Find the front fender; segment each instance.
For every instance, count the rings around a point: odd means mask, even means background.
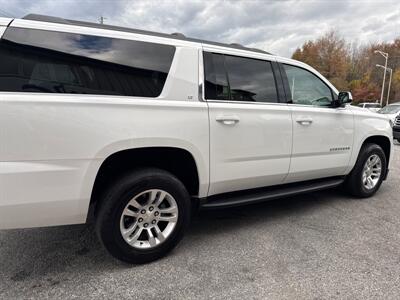
[[[346,170],[346,174],[350,173],[354,166],[356,162],[361,149],[364,144],[369,138],[378,137],[382,137],[386,138],[389,142],[390,147],[389,152],[389,156],[388,167],[390,167],[392,155],[393,142],[392,129],[387,119],[380,116],[376,116],[372,114],[356,113],[354,117],[355,119],[355,126],[353,148],[352,154],[350,159],[348,169]]]

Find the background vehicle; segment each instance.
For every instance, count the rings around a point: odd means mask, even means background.
[[[393,136],[400,144],[400,113],[395,119],[393,125]]]
[[[364,108],[369,110],[373,112],[376,112],[380,110],[381,109],[381,105],[378,103],[365,102],[357,104],[358,107]]]
[[[35,15],[30,15],[20,20],[0,19],[3,34],[0,43],[0,121],[2,146],[0,150],[0,228],[13,228],[85,223],[90,215],[94,216],[98,236],[110,253],[121,260],[136,263],[143,263],[162,257],[178,243],[190,221],[192,207],[199,205],[203,208],[219,208],[250,203],[345,185],[350,193],[357,197],[369,197],[377,191],[388,173],[392,147],[392,129],[384,116],[344,104],[351,102],[351,93],[340,92],[318,72],[304,63],[237,45],[228,45],[171,35]]]
[[[397,103],[393,103],[379,110],[378,113],[383,115],[387,117],[390,122],[391,126],[393,126],[395,119],[400,113],[400,102],[395,102]]]

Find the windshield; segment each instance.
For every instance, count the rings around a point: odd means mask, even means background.
[[[389,105],[385,107],[378,111],[378,113],[385,114],[394,114],[400,112],[400,105]]]

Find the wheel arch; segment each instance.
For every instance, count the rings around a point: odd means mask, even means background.
[[[176,176],[185,186],[191,196],[199,196],[201,181],[198,164],[193,154],[187,150],[179,147],[163,146],[155,147],[144,147],[121,150],[111,154],[102,162],[96,174],[91,194],[89,206],[88,219],[94,215],[101,196],[105,189],[117,178],[129,172],[139,168],[158,168],[169,172]]]
[[[384,152],[386,158],[387,164],[387,168],[384,179],[386,179],[388,172],[389,164],[391,157],[392,146],[391,140],[388,136],[376,134],[377,135],[372,135],[365,137],[359,145],[360,145],[356,153],[354,153],[352,161],[346,174],[350,173],[353,169],[359,156],[361,150],[364,145],[370,143],[376,144],[380,146]]]
[[[366,138],[363,142],[360,148],[361,151],[361,149],[365,144],[370,143],[376,144],[380,146],[384,152],[386,159],[388,165],[391,157],[391,141],[387,136],[379,135],[374,135]]]

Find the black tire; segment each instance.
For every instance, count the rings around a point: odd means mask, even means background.
[[[361,149],[356,163],[351,173],[347,176],[345,185],[348,192],[353,196],[360,198],[365,198],[374,195],[379,188],[382,183],[387,167],[387,162],[386,157],[384,152],[380,146],[376,144],[369,143],[364,145]],[[381,161],[382,166],[380,178],[374,188],[370,189],[367,189],[362,182],[362,175],[363,169],[367,159],[374,154],[378,155]]]
[[[398,138],[397,141],[398,142],[400,143],[400,138]]]
[[[141,169],[119,179],[104,193],[100,200],[100,206],[97,211],[95,226],[97,234],[102,243],[112,256],[122,261],[130,263],[139,264],[145,263],[156,260],[164,256],[175,247],[182,238],[186,229],[190,223],[191,213],[191,204],[189,195],[184,185],[173,175],[165,171],[158,169]],[[136,195],[150,189],[161,189],[167,192],[174,197],[178,207],[178,219],[174,229],[166,240],[162,243],[150,249],[138,249],[131,246],[123,239],[120,229],[120,220],[122,212],[129,201]]]

